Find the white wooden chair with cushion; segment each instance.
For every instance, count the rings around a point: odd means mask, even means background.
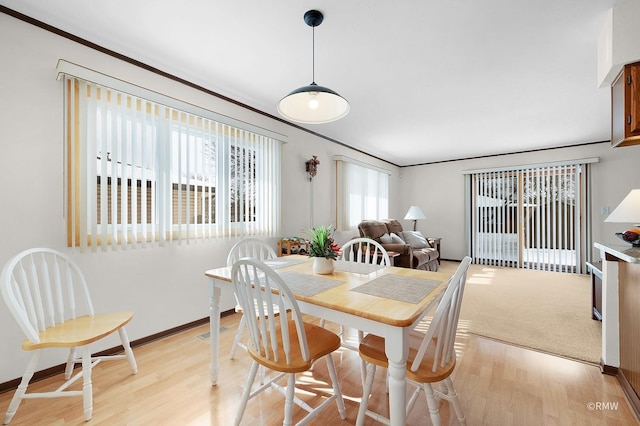
[[[124,326],[134,317],[132,312],[119,312],[100,314],[95,313],[84,276],[76,264],[61,252],[45,248],[25,250],[8,261],[0,276],[0,286],[4,300],[26,337],[22,344],[24,350],[33,352],[21,381],[10,403],[3,424],[8,424],[15,414],[22,399],[74,396],[83,396],[84,418],[89,421],[93,415],[91,368],[101,361],[127,358],[133,373],[137,373],[137,365]],[[44,348],[70,348],[65,371],[65,382],[55,391],[32,393],[26,392]],[[90,344],[118,331],[125,355],[91,357]],[[82,390],[72,391],[66,389],[82,376],[83,382]],[[71,377],[76,363],[82,363],[82,369]]]
[[[472,258],[466,256],[449,282],[425,334],[415,330],[411,333],[406,382],[416,385],[416,389],[408,400],[407,415],[414,405],[421,390],[424,390],[433,425],[440,425],[440,420],[437,397],[447,400],[453,407],[461,425],[465,425],[465,418],[450,376],[456,364],[455,342],[457,327],[467,271]],[[367,375],[357,418],[356,425],[363,426],[366,415],[388,425],[390,421],[378,413],[368,410],[368,403],[377,366],[388,368],[388,362],[385,352],[385,339],[369,333],[362,341],[359,349],[360,355],[367,364]],[[432,383],[444,382],[443,390],[433,390]]]
[[[227,258],[227,266],[232,267],[235,262],[240,259],[246,257],[254,258],[260,260],[266,260],[273,259],[277,257],[275,250],[265,242],[261,240],[253,238],[248,238],[238,241],[231,249]],[[242,333],[246,325],[246,318],[239,304],[236,304],[236,311],[242,314],[231,350],[230,358],[234,359],[236,350],[239,347],[246,351],[246,346],[241,341]]]
[[[256,315],[247,315],[246,322],[250,337],[247,349],[253,360],[235,421],[239,426],[249,399],[271,386],[286,396],[283,425],[291,425],[294,403],[309,412],[297,425],[305,424],[335,400],[341,417],[346,419],[346,410],[337,379],[336,369],[331,354],[340,347],[340,338],[335,334],[314,324],[304,322],[298,304],[289,288],[278,274],[259,260],[246,258],[235,262],[232,271],[232,279],[237,299],[245,311],[256,308]],[[314,408],[295,395],[296,374],[310,370],[314,362],[325,356],[333,391],[328,397],[326,390],[318,394],[325,399]],[[259,365],[280,373],[267,383],[252,390]],[[274,315],[274,305],[282,312],[291,310],[291,319],[284,315]],[[284,375],[288,375],[287,385],[283,387],[277,383]],[[305,392],[311,391],[308,386],[304,388]]]

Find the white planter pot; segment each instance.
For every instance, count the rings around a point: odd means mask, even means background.
[[[329,274],[333,273],[334,269],[334,263],[333,259],[322,258],[320,257],[314,257],[313,268],[314,273],[319,274]]]

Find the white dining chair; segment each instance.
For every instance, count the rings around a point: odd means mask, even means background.
[[[4,301],[26,337],[22,344],[22,349],[33,353],[5,415],[4,425],[11,421],[23,399],[82,396],[85,421],[91,420],[93,409],[92,368],[103,360],[127,359],[133,374],[137,374],[137,365],[124,326],[134,317],[132,312],[95,313],[85,278],[77,265],[63,253],[48,248],[34,248],[22,252],[10,259],[0,274],[0,286]],[[44,350],[51,348],[65,348],[69,350],[65,371],[65,382],[55,390],[35,393],[27,393],[27,388]],[[118,331],[124,354],[94,357],[91,353],[91,344]],[[82,390],[66,389],[82,377]],[[82,369],[72,376],[75,364],[81,363]]]
[[[441,425],[437,397],[448,401],[452,406],[461,425],[465,425],[465,418],[451,378],[456,363],[455,342],[459,316],[466,280],[467,271],[472,259],[467,256],[462,261],[448,284],[425,333],[415,330],[411,332],[407,366],[406,381],[416,387],[408,401],[406,411],[408,416],[422,390],[425,394],[433,425]],[[368,409],[368,405],[377,366],[387,368],[389,363],[385,353],[385,338],[369,333],[361,342],[359,348],[360,355],[367,365],[367,374],[356,422],[356,426],[364,425],[365,416],[369,416],[383,423],[389,424],[389,420],[383,416]],[[442,390],[434,389],[431,384],[441,382],[445,385]]]
[[[388,253],[380,243],[370,238],[358,237],[348,241],[341,246],[340,254],[338,255],[337,260],[371,265],[390,266],[390,259]],[[342,342],[342,346],[352,350],[357,351],[358,347],[353,345],[347,340],[344,326],[340,324],[339,332]],[[362,339],[364,333],[358,329],[358,344]],[[321,318],[320,325],[325,327],[325,320]]]
[[[341,246],[340,254],[337,259],[340,260],[368,264],[386,266],[390,266],[390,258],[385,248],[378,242],[370,238],[359,237],[349,240]]]
[[[262,262],[255,259],[244,258],[235,262],[232,269],[232,280],[237,300],[245,312],[255,311],[256,315],[247,315],[246,323],[250,338],[246,349],[253,360],[234,424],[239,426],[249,400],[270,387],[285,395],[284,414],[283,425],[291,425],[294,403],[308,412],[305,418],[296,424],[303,424],[317,415],[322,410],[335,401],[341,418],[346,420],[346,411],[338,380],[332,353],[340,347],[340,338],[336,334],[317,325],[303,321],[301,312],[291,290],[277,273]],[[321,390],[317,395],[323,400],[314,407],[296,395],[296,374],[308,371],[317,359],[326,358],[333,394],[328,394],[327,390]],[[253,391],[253,386],[259,365],[279,373]],[[275,315],[274,306],[281,312],[291,311],[291,320],[285,315]],[[278,382],[283,376],[288,376],[286,386],[282,386]],[[314,392],[308,385],[303,392]]]
[[[260,260],[276,259],[277,255],[274,249],[263,240],[252,238],[247,238],[239,241],[232,247],[227,257],[227,266],[232,267],[235,262],[240,259],[246,257],[254,258]],[[246,350],[246,345],[241,340],[242,334],[246,324],[246,320],[245,313],[237,302],[234,310],[242,314],[231,349],[230,358],[234,360],[237,347]]]
[[[350,240],[341,246],[340,254],[338,256],[337,260],[371,265],[390,266],[390,258],[385,248],[378,242],[370,238],[358,237]],[[357,343],[355,345],[347,339],[346,331],[344,325],[340,325],[338,334],[341,338],[341,346],[350,350],[357,351],[359,343],[362,341],[364,334],[361,330],[357,330]],[[362,361],[361,372],[361,376],[363,384],[366,376],[366,366]],[[321,319],[320,324],[323,328],[325,325],[325,320]]]

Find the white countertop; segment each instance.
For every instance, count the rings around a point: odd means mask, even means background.
[[[614,256],[620,259],[630,263],[640,263],[640,247],[633,247],[629,244],[602,244],[598,242],[594,243],[594,247]]]

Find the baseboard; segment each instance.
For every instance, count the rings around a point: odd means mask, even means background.
[[[611,375],[616,377],[622,388],[626,396],[629,403],[637,418],[640,420],[640,399],[620,368],[606,365],[601,358],[600,363],[600,369],[603,374]]]
[[[209,323],[209,317],[205,317],[158,333],[131,341],[130,343],[133,348],[158,340],[177,333],[193,328]],[[65,364],[60,364],[43,370],[37,371],[30,382],[31,383],[59,374],[63,373],[65,369]],[[17,388],[21,380],[21,377],[0,384],[0,394]],[[123,352],[123,347],[121,345],[104,350],[92,355],[99,356],[111,355]],[[221,313],[221,317],[233,314],[236,310],[232,309]]]
[[[623,372],[622,369],[618,369],[617,377],[620,384],[624,392],[627,397],[627,399],[637,418],[640,420],[640,399],[631,385],[628,381]]]
[[[604,364],[604,362],[601,357],[600,361],[600,364],[599,364],[601,372],[604,374],[613,376],[617,376],[619,368],[611,366]]]

